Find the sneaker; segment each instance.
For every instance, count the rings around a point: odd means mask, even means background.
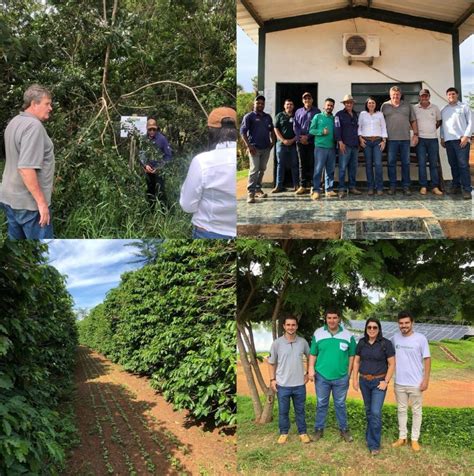
[[[339,191],[338,196],[340,198],[344,198],[344,197],[346,194],[347,193],[343,191]]]
[[[404,195],[409,196],[412,194],[409,188],[404,188],[403,191]]]
[[[281,193],[287,191],[287,189],[283,187],[278,187],[279,186],[275,187],[275,188],[271,190],[271,193]]]
[[[380,454],[380,450],[378,449],[373,449],[375,450],[371,450],[370,453],[373,456],[379,455]]]
[[[324,430],[320,430],[316,429],[314,435],[314,441],[317,441],[322,438],[324,434]]]
[[[443,195],[443,193],[438,187],[434,187],[432,190],[432,193],[439,196]]]
[[[392,187],[388,190],[388,194],[391,195],[395,195],[396,193],[396,189],[393,187]]]
[[[311,442],[309,435],[305,434],[300,434],[299,437],[301,442],[305,444],[307,444]]]
[[[354,195],[360,195],[363,193],[359,190],[354,188],[355,189],[351,189],[349,192]]]
[[[339,195],[336,192],[332,191],[326,191],[325,196],[328,198],[336,197]]]
[[[305,187],[305,193],[310,194],[312,191],[312,187]]]
[[[377,193],[377,196],[383,196],[384,192],[381,190],[379,190],[375,193]]]
[[[267,193],[266,193],[261,190],[260,190],[256,192],[255,195],[256,198],[267,198]]]
[[[320,197],[320,193],[318,192],[313,192],[311,195],[311,199],[314,200],[318,200]]]
[[[255,203],[255,194],[253,193],[248,193],[247,203]]]
[[[414,440],[411,441],[411,446],[413,451],[418,452],[421,450],[421,446],[419,445],[418,441]]]
[[[348,429],[346,430],[340,430],[340,434],[343,439],[347,442],[353,442],[353,438]]]
[[[406,445],[407,442],[406,439],[399,439],[392,443],[392,447],[395,448],[401,447],[405,445]]]
[[[421,195],[426,195],[427,193],[427,188],[425,187],[421,187],[420,192]]]
[[[296,196],[297,195],[302,195],[306,193],[306,188],[301,186],[295,191]]]
[[[464,198],[462,199],[468,200],[472,199],[472,195],[471,192],[463,192],[462,197]]]
[[[369,196],[373,196],[374,195],[374,191],[375,190],[372,189],[368,190],[368,194]]]
[[[287,442],[288,438],[288,434],[281,434],[278,439],[277,442],[279,444],[285,444]]]

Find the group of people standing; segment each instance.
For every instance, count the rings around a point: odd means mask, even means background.
[[[284,335],[273,342],[268,359],[270,379],[270,386],[277,395],[279,418],[279,444],[287,443],[290,426],[289,414],[290,402],[293,401],[297,430],[302,443],[308,443],[312,441],[307,432],[305,417],[306,385],[309,381],[314,382],[317,400],[313,439],[317,441],[323,437],[331,392],[333,397],[335,412],[341,436],[347,443],[354,441],[349,429],[346,407],[346,399],[351,379],[354,390],[362,392],[367,422],[365,435],[368,448],[372,455],[380,454],[381,447],[382,423],[382,409],[389,383],[394,378],[394,387],[398,410],[399,438],[391,445],[396,448],[406,445],[408,433],[407,427],[408,405],[412,405],[411,449],[416,452],[420,451],[419,439],[422,420],[422,394],[428,388],[431,368],[430,350],[426,336],[413,330],[414,320],[409,312],[400,312],[398,316],[399,333],[388,340],[383,335],[380,321],[376,318],[370,318],[366,321],[364,334],[357,343],[351,333],[343,327],[338,310],[328,309],[325,315],[325,325],[314,332],[310,347],[305,339],[297,335],[298,321],[295,316],[285,317],[283,324]]]
[[[285,173],[289,168],[295,195],[309,194],[314,201],[322,196],[321,180],[324,171],[324,191],[327,198],[335,197],[344,198],[349,193],[356,195],[363,193],[355,187],[360,148],[364,155],[368,195],[384,195],[382,155],[384,149],[388,150],[388,161],[389,195],[395,195],[397,188],[397,159],[401,164],[401,184],[404,195],[411,195],[410,158],[410,146],[415,146],[419,170],[419,193],[425,196],[428,192],[427,164],[429,167],[432,193],[437,196],[444,195],[440,185],[438,128],[440,128],[441,146],[445,146],[452,175],[450,194],[462,193],[464,199],[471,199],[472,188],[469,167],[469,157],[472,128],[472,118],[469,106],[459,101],[459,92],[452,86],[446,90],[447,104],[441,111],[432,101],[429,89],[422,89],[419,93],[419,102],[414,106],[402,100],[402,92],[400,86],[392,86],[389,92],[390,99],[382,104],[379,109],[375,98],[369,97],[365,103],[364,110],[358,113],[354,110],[355,99],[349,94],[342,99],[343,108],[334,115],[335,99],[329,98],[325,99],[322,111],[314,105],[311,93],[305,92],[302,97],[303,106],[296,110],[292,99],[285,99],[283,106],[283,111],[277,114],[274,123],[271,116],[264,112],[266,98],[260,94],[255,98],[253,111],[244,116],[240,129],[241,136],[247,147],[250,160],[247,203],[255,203],[257,198],[266,198],[267,194],[262,189],[262,181],[270,154],[275,142],[277,163],[276,185],[272,193],[285,192]],[[334,189],[336,155],[338,156],[339,174],[338,194]]]
[[[55,166],[54,145],[43,124],[49,119],[53,109],[52,93],[42,85],[33,84],[24,91],[23,110],[10,121],[5,130],[5,144],[6,162],[0,186],[0,207],[5,211],[8,225],[8,238],[13,239],[50,239],[54,237],[51,206]],[[208,151],[197,155],[192,159],[187,176],[181,188],[180,205],[184,211],[193,214],[193,238],[234,238],[236,234],[236,220],[235,175],[236,167],[237,117],[235,109],[227,107],[219,107],[212,110],[208,117]],[[163,205],[168,202],[165,190],[166,169],[172,161],[172,150],[167,139],[160,130],[156,118],[148,118],[146,135],[141,140],[139,160],[145,174],[147,186],[146,197],[153,210],[156,203]],[[166,207],[162,207],[162,212],[167,212]]]

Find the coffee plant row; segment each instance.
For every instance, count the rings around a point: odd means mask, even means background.
[[[72,308],[72,300],[66,289],[62,276],[52,267],[45,264],[44,254],[46,246],[31,241],[21,242],[6,242],[0,245],[0,469],[0,475],[43,474],[55,474],[64,464],[64,448],[68,443],[74,430],[69,413],[65,414],[65,402],[71,391],[75,348],[77,341],[75,318]]]
[[[215,425],[232,425],[235,421],[235,249],[233,242],[198,240],[171,240],[163,243],[156,261],[138,270],[124,274],[119,286],[109,292],[104,302],[94,308],[79,326],[80,342],[99,351],[131,372],[150,377],[152,386],[164,395],[178,409],[187,409],[195,419],[208,421]]]

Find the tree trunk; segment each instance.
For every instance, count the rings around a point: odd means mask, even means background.
[[[254,345],[253,334],[252,330],[251,323],[244,323],[242,331],[242,336],[248,351],[247,356],[253,369],[256,378],[262,392],[266,394],[270,388],[266,384],[259,366],[259,362],[257,358],[257,353]]]
[[[252,373],[252,369],[250,364],[248,358],[244,343],[242,336],[243,331],[241,325],[242,324],[237,323],[237,342],[239,353],[240,359],[250,392],[254,409],[254,412],[256,421],[260,420],[262,413],[262,405],[259,396],[257,387]]]
[[[272,389],[270,388],[266,396],[265,404],[259,420],[258,419],[258,423],[263,424],[269,423],[272,421],[273,417],[273,410],[275,398],[275,395]]]

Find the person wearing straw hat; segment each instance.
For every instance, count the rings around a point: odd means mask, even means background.
[[[349,181],[348,186],[348,191],[356,196],[362,194],[356,187],[356,180],[359,148],[358,125],[358,116],[357,112],[353,110],[355,101],[351,95],[347,93],[341,102],[345,107],[335,115],[335,122],[334,124],[336,141],[338,145],[339,157],[339,198],[343,198],[347,193],[347,189],[345,183],[346,169],[348,172]]]
[[[214,239],[230,239],[236,237],[236,221],[237,217],[236,206],[236,150],[237,132],[236,128],[237,116],[235,109],[227,107],[220,107],[212,110],[208,117],[209,151],[199,154],[192,159],[187,176],[181,188],[180,204],[184,211],[193,214],[192,222],[194,227],[193,238]]]

